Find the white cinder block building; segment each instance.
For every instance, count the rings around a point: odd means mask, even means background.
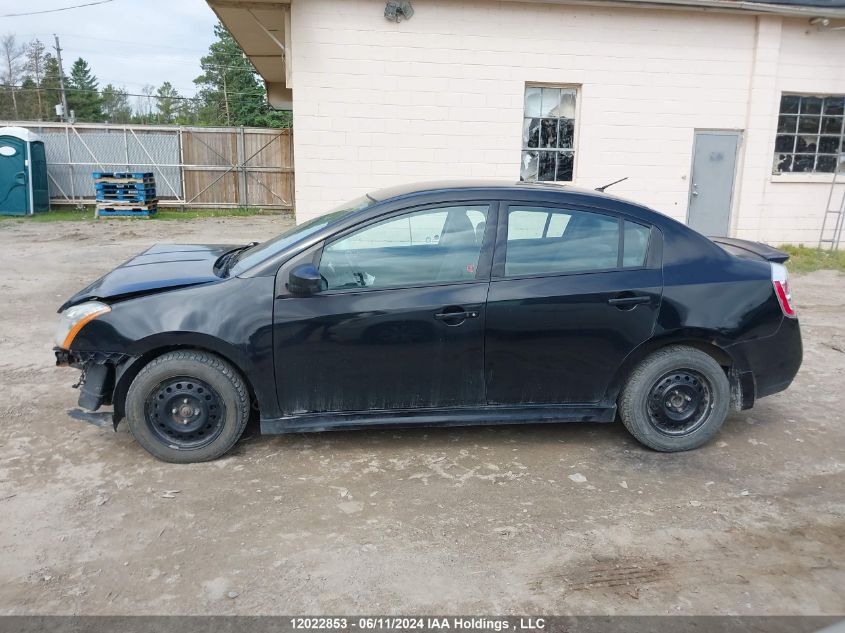
[[[410,181],[467,177],[552,180],[591,188],[628,176],[612,193],[650,206],[706,232],[775,243],[817,243],[831,187],[832,171],[845,160],[845,3],[841,0],[781,0],[775,4],[734,0],[569,1],[417,0],[308,0],[272,1],[208,0],[266,80],[272,105],[293,108],[297,219],[301,222],[369,190]],[[408,14],[399,23],[385,19],[386,10]]]

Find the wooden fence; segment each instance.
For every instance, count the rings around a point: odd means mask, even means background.
[[[194,127],[11,122],[39,134],[44,141],[47,154],[51,204],[91,204],[94,198],[92,171],[149,171],[155,174],[160,205],[183,207],[256,207],[272,209],[294,209],[294,181],[292,131],[287,129],[225,127]]]

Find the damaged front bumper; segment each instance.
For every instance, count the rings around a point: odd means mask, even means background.
[[[126,354],[102,352],[86,352],[70,351],[60,348],[54,348],[57,366],[64,367],[69,366],[82,371],[79,381],[73,386],[80,389],[78,401],[79,408],[94,412],[104,405],[111,405],[117,377],[121,374],[121,369],[129,358]],[[74,410],[68,413],[76,419],[82,419],[100,426],[108,426],[114,421],[111,413],[89,413],[79,410]],[[102,424],[105,419],[110,419],[109,424]]]

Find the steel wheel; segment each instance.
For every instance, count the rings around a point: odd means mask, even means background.
[[[226,418],[225,406],[221,397],[215,389],[202,380],[185,376],[181,376],[168,379],[160,383],[150,392],[145,401],[146,419],[150,431],[164,443],[182,449],[197,449],[211,444],[222,432]]]
[[[649,423],[660,433],[671,436],[683,436],[693,433],[706,423],[712,409],[712,384],[700,373],[690,369],[680,369],[663,374],[652,386],[648,392],[647,406]]]

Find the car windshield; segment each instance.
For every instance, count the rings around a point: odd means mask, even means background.
[[[271,239],[246,249],[239,253],[235,262],[230,271],[230,276],[235,276],[266,260],[332,223],[350,214],[365,208],[373,204],[374,200],[367,196],[363,196],[352,201],[346,203],[325,214],[293,227],[287,231]]]

